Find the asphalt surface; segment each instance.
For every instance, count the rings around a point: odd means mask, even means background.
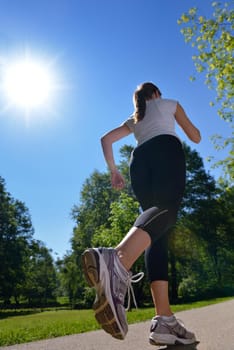
[[[175,350],[234,350],[234,298],[232,300],[214,305],[208,306],[201,308],[177,313],[176,316],[184,322],[187,328],[195,332],[196,336],[200,343],[195,346],[177,346],[169,347],[166,349]],[[0,347],[1,350],[121,350],[158,350],[159,347],[150,345],[148,340],[150,321],[135,324],[129,326],[129,332],[124,340],[116,340],[102,330],[94,331],[86,333],[56,338],[24,344],[5,347]]]

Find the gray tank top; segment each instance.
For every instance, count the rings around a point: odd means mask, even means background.
[[[169,99],[158,98],[146,101],[146,110],[144,118],[140,121],[134,124],[133,116],[130,117],[121,125],[126,124],[133,133],[136,139],[137,144],[139,145],[158,135],[172,135],[179,138],[175,131],[175,114],[177,105],[177,101]]]

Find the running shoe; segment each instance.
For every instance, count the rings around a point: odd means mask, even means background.
[[[111,248],[88,248],[82,255],[82,260],[83,270],[87,281],[90,286],[95,288],[96,292],[96,297],[93,306],[96,320],[106,332],[110,334],[115,338],[120,339],[124,339],[128,331],[128,326],[126,316],[126,311],[124,304],[126,293],[131,290],[135,301],[133,290],[131,284],[133,282],[138,282],[143,276],[143,272],[134,276],[123,267],[119,260],[115,249]],[[135,276],[140,278],[134,280]]]
[[[149,340],[150,344],[155,345],[185,345],[197,343],[197,341],[194,334],[186,329],[182,322],[178,320],[174,317],[174,319],[170,322],[165,321],[162,316],[157,316],[152,319],[152,324],[151,324]]]

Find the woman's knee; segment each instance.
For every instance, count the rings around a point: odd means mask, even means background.
[[[134,226],[141,228],[149,234],[151,238],[152,242],[153,242],[159,239],[169,228],[175,224],[176,220],[176,211],[169,208],[165,208],[151,207],[143,212],[136,220],[134,224]]]

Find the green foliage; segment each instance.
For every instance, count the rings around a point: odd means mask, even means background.
[[[117,201],[113,202],[110,207],[110,214],[107,225],[103,224],[96,230],[92,240],[92,246],[104,246],[109,247],[116,246],[120,242],[131,227],[133,223],[139,214],[139,204],[134,199],[123,192],[120,195]]]
[[[169,247],[170,295],[173,302],[180,300],[196,300],[222,294],[234,289],[231,277],[233,273],[233,252],[230,248],[234,246],[233,238],[233,223],[231,218],[233,217],[233,192],[231,188],[222,190],[218,188],[213,178],[205,171],[203,161],[196,151],[185,145],[184,146],[186,156],[187,178],[186,189],[179,215],[179,220],[174,230],[170,236]],[[194,280],[190,287],[189,281]]]
[[[0,298],[5,305],[9,305],[13,297],[16,304],[23,300],[27,300],[32,303],[45,303],[50,299],[54,299],[54,294],[56,286],[56,276],[52,258],[47,248],[39,241],[35,241],[33,238],[34,231],[29,212],[24,203],[13,198],[6,190],[5,185],[5,181],[0,176]]]
[[[24,282],[25,278],[25,262],[29,256],[29,246],[31,239],[32,241],[33,229],[29,213],[27,209],[23,203],[17,200],[14,200],[8,192],[6,192],[4,180],[0,177],[0,295],[3,299],[5,303],[9,303],[11,297],[15,295],[16,299],[18,295],[18,286]]]
[[[26,267],[26,278],[25,283],[21,291],[23,295],[27,298],[30,305],[36,304],[37,305],[47,305],[48,301],[55,300],[56,280],[56,273],[52,257],[51,257],[50,253],[43,243],[39,241],[34,241],[31,246],[31,254]]]
[[[72,245],[73,249],[79,249],[80,246],[82,248],[90,246],[93,234],[97,227],[107,222],[109,215],[109,210],[106,209],[110,207],[111,203],[118,198],[119,194],[117,191],[113,191],[111,187],[110,180],[110,175],[106,173],[104,174],[94,171],[90,178],[86,180],[82,188],[81,193],[80,204],[73,207],[72,212],[72,217],[77,222],[77,226],[74,230],[74,235],[72,239]]]
[[[212,196],[216,195],[216,186],[214,178],[210,174],[205,171],[204,164],[202,159],[196,150],[192,150],[188,145],[184,144],[184,149],[186,160],[186,187],[185,192],[181,206],[180,215],[186,212],[192,212],[199,204],[202,200],[206,201]]]
[[[199,285],[199,281],[197,280],[197,276],[196,276],[193,274],[183,279],[180,284],[178,290],[178,294],[181,299],[191,299],[196,298],[197,295],[200,295],[201,291],[201,286]]]
[[[182,15],[178,22],[182,27],[181,31],[185,38],[185,41],[191,44],[194,49],[195,53],[192,58],[198,73],[205,73],[205,84],[210,88],[215,90],[216,94],[216,101],[209,104],[213,107],[216,103],[218,107],[218,113],[221,118],[229,122],[233,122],[234,96],[234,91],[233,87],[234,79],[234,39],[233,35],[234,23],[234,12],[232,4],[227,2],[226,3],[212,2],[213,14],[211,18],[207,18],[201,14],[197,8],[192,8],[186,13]],[[230,137],[222,142],[222,148],[230,145],[229,155],[223,160],[215,164],[220,165],[224,168],[224,173],[228,181],[232,183],[234,179],[234,168],[233,164],[234,148],[234,133],[230,131]],[[220,139],[214,138],[215,142],[216,148]],[[191,80],[196,79],[193,76]]]
[[[216,150],[222,150],[228,147],[229,147],[229,152],[227,157],[221,160],[215,162],[213,166],[214,168],[221,167],[224,175],[219,179],[220,184],[225,186],[226,187],[231,186],[233,185],[234,177],[234,141],[233,143],[234,137],[234,133],[233,131],[231,136],[227,138],[222,137],[222,136],[217,134],[212,136],[211,140],[213,141]]]
[[[79,250],[73,253],[69,255],[69,254],[65,255],[63,259],[57,261],[58,274],[58,278],[60,285],[60,290],[62,291],[62,295],[68,296],[70,306],[74,309],[78,301],[84,304],[85,307],[86,300],[84,296],[85,286],[81,270],[81,266],[80,255],[75,253],[79,253]]]
[[[129,170],[129,165],[131,157],[131,154],[134,148],[132,145],[123,145],[120,149],[119,153],[120,153],[121,160],[119,165],[119,169],[120,171],[123,175],[124,176],[126,185],[124,191],[126,193],[130,196],[134,198],[135,198],[134,193],[133,193],[130,181]]]
[[[234,234],[233,224],[234,210],[233,206],[234,194],[234,186],[227,191],[226,190],[218,196],[208,201],[204,201],[194,212],[191,216],[191,220],[188,225],[204,242],[206,250],[208,254],[210,262],[210,267],[213,266],[210,270],[213,274],[214,283],[220,288],[227,289],[233,288],[233,282],[231,276],[234,272],[233,265],[233,260]]]
[[[199,13],[198,8],[192,8],[186,13],[184,13],[178,21],[179,24],[183,26],[181,31],[185,37],[185,41],[191,43],[192,47],[196,50],[196,54],[193,55],[193,59],[198,72],[205,72],[206,79],[205,82],[210,88],[214,88],[217,94],[216,99],[221,105],[219,109],[219,113],[222,118],[232,121],[233,115],[233,96],[234,60],[233,56],[234,48],[233,32],[234,26],[234,10],[229,3],[222,4],[218,2],[213,2],[212,5],[214,11],[211,18],[207,18]]]

